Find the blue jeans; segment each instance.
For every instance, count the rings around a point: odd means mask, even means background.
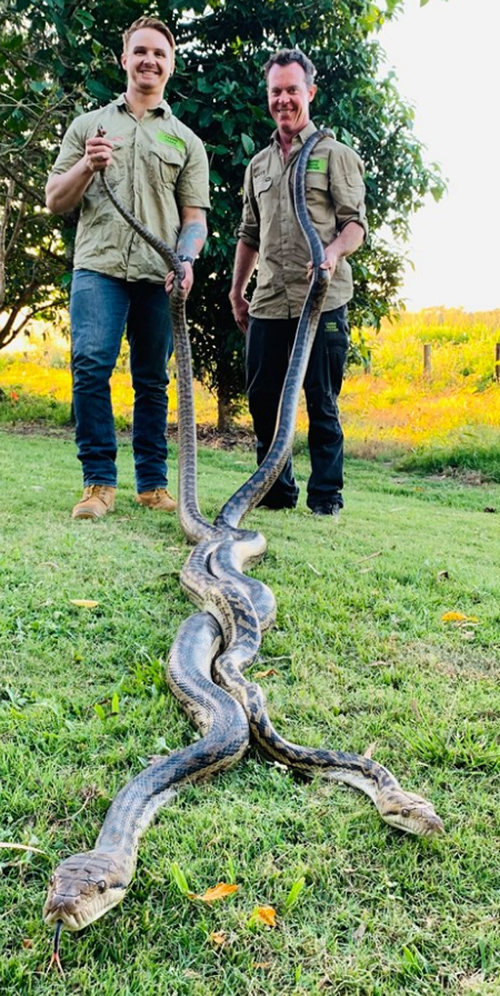
[[[307,505],[312,509],[325,502],[343,506],[343,433],[340,421],[337,400],[341,390],[349,343],[349,330],[346,305],[322,314],[312,349],[304,382],[309,424],[308,441],[311,464],[311,472],[307,488]],[[246,372],[249,407],[257,440],[257,464],[261,463],[268,451],[274,435],[282,388],[299,319],[259,319],[252,316],[247,334]],[[277,480],[262,501],[263,505],[276,508],[296,507],[299,491],[294,477],[292,461],[290,456]]]
[[[134,397],[132,445],[134,456],[137,493],[167,487],[167,446],[166,437],[168,373],[167,364],[172,352],[172,331],[168,299],[164,286],[145,281],[129,282],[93,271],[81,269],[73,273],[70,302],[72,346],[73,399],[76,422],[76,438],[78,457],[82,464],[84,485],[98,484],[117,486],[116,456],[117,447],[110,391],[110,378],[118,357],[125,326],[130,347],[130,364]]]

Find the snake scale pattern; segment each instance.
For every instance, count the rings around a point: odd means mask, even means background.
[[[169,686],[202,736],[196,742],[155,761],[128,782],[113,800],[93,850],[66,858],[52,874],[43,913],[46,922],[56,926],[52,960],[61,968],[58,950],[61,929],[79,930],[96,920],[122,900],[134,874],[140,837],[159,809],[172,799],[181,786],[214,776],[237,762],[245,754],[251,737],[262,754],[295,770],[345,783],[369,795],[385,822],[410,833],[429,837],[442,832],[443,826],[431,803],[417,795],[404,791],[389,770],[365,756],[332,750],[308,748],[288,742],[272,727],[260,685],[248,682],[243,673],[258,656],[262,635],[275,621],[276,607],[273,592],[264,584],[244,574],[247,566],[263,556],[267,542],[261,533],[240,528],[241,520],[264,496],[278,476],[291,449],[298,401],[329,278],[321,264],[324,259],[323,246],[311,223],[306,206],[305,183],[307,161],[316,144],[329,132],[318,131],[305,142],[294,171],[294,206],[313,260],[313,276],[301,315],[284,387],[274,440],[262,464],[225,504],[212,524],[200,512],[197,494],[197,452],[190,345],[185,316],[185,296],[179,284],[185,272],[175,253],[137,221],[116,198],[103,172],[101,178],[106,193],[135,231],[157,250],[177,278],[170,298],[177,369],[179,462],[178,511],[181,528],[194,547],[181,572],[181,586],[198,610],[182,624],[169,655],[167,675]]]

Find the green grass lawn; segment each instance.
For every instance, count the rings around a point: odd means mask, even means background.
[[[392,770],[404,787],[429,797],[446,825],[446,835],[433,841],[406,836],[384,825],[369,799],[349,788],[300,780],[251,752],[235,769],[211,782],[184,790],[142,837],[136,877],[122,905],[79,935],[63,935],[64,978],[46,974],[52,937],[41,916],[50,870],[66,855],[92,847],[112,797],[151,755],[187,745],[196,734],[164,682],[164,662],[181,621],[194,610],[180,590],[178,576],[189,550],[175,519],[135,505],[130,443],[120,443],[120,482],[115,513],[100,522],[71,522],[70,512],[81,491],[74,445],[65,435],[24,435],[4,431],[0,433],[0,785],[0,842],[37,847],[40,851],[0,849],[0,991],[3,996],[69,994],[100,996],[422,996],[429,994],[499,994],[500,859],[498,855],[500,747],[500,486],[410,475],[383,463],[347,462],[346,507],[339,526],[305,511],[306,458],[297,457],[301,504],[295,512],[254,511],[247,521],[267,536],[269,553],[253,572],[272,587],[278,601],[278,626],[263,639],[261,658],[247,676],[260,674],[276,729],[293,741],[371,754]],[[204,450],[199,457],[200,504],[210,519],[254,467],[251,452]],[[240,886],[232,896],[210,906],[187,898],[178,888],[178,867],[196,894],[221,881]],[[267,927],[252,915],[260,905],[276,909],[276,927]],[[466,620],[443,622],[446,612],[462,613]],[[176,452],[171,452],[171,484],[175,492]],[[79,598],[99,602],[93,609],[74,605]]]

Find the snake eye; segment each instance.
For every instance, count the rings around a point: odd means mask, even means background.
[[[404,808],[401,810],[401,814],[403,818],[409,818],[410,814],[410,810],[406,808]]]
[[[101,880],[97,882],[97,886],[98,890],[101,894],[105,892],[107,888],[107,883],[103,880]]]

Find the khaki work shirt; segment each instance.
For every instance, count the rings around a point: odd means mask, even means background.
[[[307,266],[310,256],[308,245],[296,217],[293,205],[293,181],[294,165],[304,143],[316,130],[315,124],[311,122],[294,138],[288,161],[284,162],[276,130],[269,145],[252,159],[245,173],[242,216],[238,236],[259,254],[257,285],[251,300],[250,315],[260,318],[286,318],[299,316],[308,290]],[[357,222],[368,235],[364,201],[363,163],[355,151],[330,137],[325,137],[316,145],[308,162],[306,178],[306,200],[311,220],[326,248],[349,222]],[[323,307],[324,312],[348,303],[353,293],[351,268],[346,258],[341,258],[331,281]]]
[[[181,225],[180,207],[209,208],[208,161],[202,142],[192,131],[174,116],[165,100],[138,120],[130,111],[123,95],[105,107],[79,116],[71,124],[64,138],[51,175],[65,173],[84,155],[86,140],[96,134],[99,124],[105,129],[107,138],[114,142],[113,159],[107,173],[110,184],[122,202],[149,230],[175,249]],[[108,198],[96,173],[82,199],[75,243],[74,268],[91,270],[129,281],[147,280],[153,283],[163,283],[168,267],[155,250],[133,231]]]

